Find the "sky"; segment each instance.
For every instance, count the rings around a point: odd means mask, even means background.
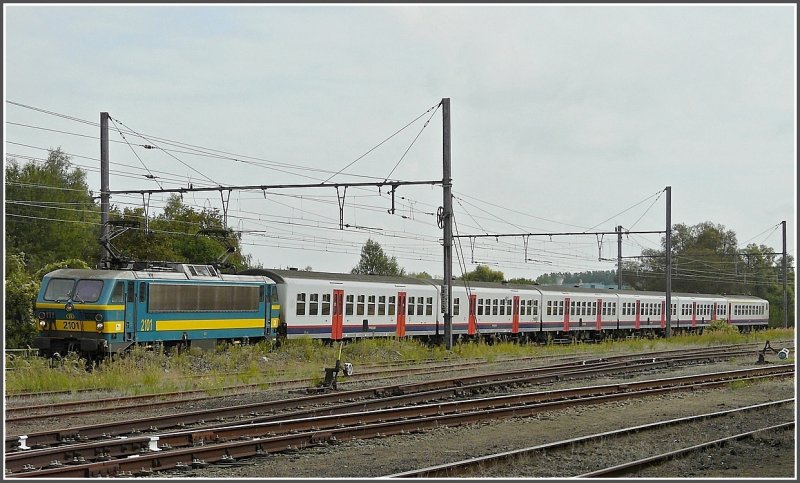
[[[509,278],[616,268],[616,235],[506,237],[470,238],[465,235],[613,231],[617,225],[632,231],[664,231],[666,224],[666,186],[671,187],[671,222],[689,225],[710,221],[735,232],[741,248],[751,242],[782,250],[781,221],[787,220],[787,252],[796,257],[796,5],[748,5],[250,5],[4,5],[4,145],[6,158],[42,160],[50,148],[61,147],[86,174],[91,190],[100,192],[100,112],[110,114],[110,190],[290,184],[442,180],[443,153],[442,98],[450,98],[453,201],[456,234],[454,275],[486,263]],[[362,245],[371,237],[408,272],[443,273],[441,237],[435,214],[444,201],[441,186],[400,186],[395,193],[395,214],[387,189],[351,187],[345,192],[342,223],[350,227],[340,231],[340,200],[334,187],[232,191],[227,210],[229,227],[242,232],[242,251],[265,268],[310,267],[316,271],[348,272],[358,263]],[[624,257],[660,246],[661,233],[623,236]],[[219,192],[184,193],[184,202],[198,209],[224,207]],[[114,194],[110,202],[119,208],[144,206],[139,194]],[[167,195],[151,195],[147,212],[157,216]]]

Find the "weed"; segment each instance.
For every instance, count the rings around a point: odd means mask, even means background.
[[[313,379],[312,383],[321,383],[325,367],[333,367],[341,352],[341,361],[353,363],[358,371],[358,364],[451,359],[497,361],[506,358],[533,356],[555,357],[581,354],[595,357],[608,354],[665,350],[681,347],[702,347],[794,339],[794,329],[773,329],[742,334],[726,325],[714,324],[701,335],[677,334],[668,339],[640,339],[605,341],[595,344],[551,345],[522,344],[502,341],[455,342],[450,352],[439,346],[430,346],[415,340],[391,338],[372,338],[329,345],[310,337],[291,339],[276,348],[266,342],[253,345],[227,345],[208,352],[194,348],[168,355],[161,350],[137,347],[122,356],[102,362],[90,371],[86,371],[86,361],[73,354],[67,356],[56,362],[38,357],[28,357],[14,361],[14,369],[5,373],[6,394],[31,391],[75,391],[88,388],[101,388],[125,394],[135,394],[197,389],[221,391],[222,387],[236,383],[257,383],[266,385],[280,379]]]

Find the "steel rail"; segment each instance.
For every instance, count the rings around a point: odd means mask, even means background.
[[[195,389],[191,390],[106,398],[90,400],[84,400],[38,405],[6,407],[6,423],[73,415],[98,413],[117,410],[133,403],[147,402],[148,407],[157,407],[187,402],[194,402],[228,396],[252,393],[261,389],[296,388],[305,387],[315,379],[306,377],[305,379],[284,380],[271,382],[266,381],[228,386],[217,389]],[[475,366],[480,363],[464,363],[389,370],[371,371],[359,373],[344,377],[339,383],[372,381],[407,375],[444,373],[462,368]],[[224,391],[226,396],[182,397],[190,395],[208,393],[211,391]],[[67,411],[53,411],[59,409],[67,409]],[[17,413],[25,413],[19,417]]]
[[[67,461],[67,465],[59,461],[52,461],[47,468],[12,475],[18,477],[44,477],[121,475],[167,469],[195,464],[202,465],[209,461],[223,461],[258,454],[277,452],[328,442],[377,437],[415,432],[442,426],[454,426],[491,419],[529,416],[545,410],[551,410],[577,404],[593,404],[629,398],[660,394],[672,391],[692,390],[693,386],[679,384],[672,387],[657,387],[635,392],[625,392],[600,396],[593,396],[573,401],[559,400],[499,408],[492,406],[488,409],[473,409],[467,413],[457,410],[447,413],[440,411],[430,415],[430,408],[426,412],[427,416],[410,418],[397,412],[392,417],[385,413],[372,415],[371,422],[367,422],[366,415],[349,415],[351,426],[342,428],[321,425],[319,421],[312,421],[313,429],[298,433],[298,425],[310,423],[302,420],[282,422],[289,434],[274,436],[275,425],[253,427],[249,425],[237,427],[159,436],[164,443],[171,437],[184,439],[184,448],[174,449],[149,446],[144,452],[122,458],[87,463],[80,456]],[[713,387],[727,384],[730,380],[718,380],[717,374],[709,374],[713,381],[704,383],[702,387]],[[228,441],[234,437],[246,437],[245,441]],[[7,463],[20,464],[24,454],[13,461]],[[406,413],[415,408],[403,408]],[[391,417],[394,421],[386,422],[386,417]],[[108,455],[100,455],[106,460]]]
[[[685,424],[713,418],[722,417],[740,412],[755,411],[795,402],[795,397],[782,400],[726,410],[644,424],[600,433],[547,443],[535,446],[462,460],[458,461],[384,476],[384,478],[433,478],[459,476],[477,467],[484,468],[506,464],[507,461],[522,457],[528,457],[535,453],[550,450],[556,450],[570,447],[575,444],[586,444],[612,437],[618,437],[649,430],[658,429],[674,425]],[[595,472],[585,474],[578,477],[603,476],[612,476],[618,473],[606,473]],[[600,471],[612,470],[608,468]]]
[[[575,363],[498,373],[494,373],[400,385],[372,388],[247,404],[224,408],[217,408],[121,421],[39,432],[33,434],[6,437],[5,444],[6,452],[12,452],[19,446],[24,448],[81,441],[99,437],[108,437],[182,426],[195,423],[200,420],[219,420],[232,417],[254,417],[261,413],[270,413],[315,404],[331,403],[368,398],[419,394],[416,402],[463,395],[468,389],[474,392],[512,384],[519,385],[550,382],[560,380],[581,378],[601,374],[611,374],[669,366],[671,361],[652,362],[648,359],[639,359],[613,363],[602,363],[595,367]],[[709,356],[696,356],[704,359]]]
[[[793,428],[796,422],[792,421],[776,425],[761,428],[751,431],[687,447],[615,466],[580,475],[578,478],[611,477],[619,476],[632,473],[646,467],[656,465],[673,458],[683,456],[729,442],[752,437],[759,433],[763,432],[781,430]]]
[[[608,360],[621,357],[631,357],[664,356],[677,353],[682,353],[700,350],[718,350],[743,348],[760,345],[756,343],[745,343],[686,349],[675,349],[632,354],[624,354],[610,355],[604,358],[598,356],[597,359]],[[91,388],[75,389],[55,391],[9,393],[5,393],[6,403],[11,403],[13,399],[17,399],[41,397],[105,391],[113,389],[106,387],[93,387]],[[544,359],[552,359],[552,356],[527,356],[512,358],[501,358],[490,361],[479,359],[474,361],[460,362],[469,365],[493,364],[511,361],[530,361]],[[575,360],[590,361],[582,353],[558,357],[564,361]],[[380,367],[388,367],[400,364],[417,364],[417,361],[406,360],[404,361],[394,361],[385,365],[376,365]],[[300,382],[306,380],[281,380],[268,382],[273,385]],[[447,362],[433,359],[426,359],[421,363],[434,362]],[[794,341],[779,341],[777,343],[791,343]],[[376,367],[375,363],[363,367]],[[158,393],[157,396],[170,393]],[[202,378],[208,375],[201,375]]]
[[[600,386],[507,396],[500,396],[453,402],[438,403],[416,406],[381,408],[376,410],[369,408],[348,408],[359,411],[330,414],[320,416],[294,415],[264,423],[227,424],[197,430],[146,437],[127,438],[123,441],[102,441],[29,451],[18,451],[6,455],[6,467],[18,469],[22,466],[41,465],[51,460],[74,461],[79,458],[95,459],[99,456],[117,456],[137,453],[153,445],[156,440],[166,447],[183,446],[205,441],[211,442],[245,436],[262,436],[281,432],[338,427],[344,424],[355,425],[416,417],[431,417],[477,410],[515,409],[527,405],[539,405],[543,408],[596,402],[594,398],[605,399],[619,397],[625,399],[633,396],[630,388],[624,384]],[[752,370],[747,372],[736,371],[720,377],[720,373],[707,374],[702,377],[685,377],[654,381],[633,390],[651,392],[685,390],[693,384],[723,384],[732,378],[753,377],[767,377],[771,375],[760,370]],[[788,372],[782,375],[790,375],[794,373]]]

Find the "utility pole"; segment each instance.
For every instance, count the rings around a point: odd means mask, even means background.
[[[622,226],[618,225],[616,228],[617,234],[618,256],[618,290],[620,290],[622,286]]]
[[[787,268],[786,235],[786,220],[782,221],[783,257],[782,265],[783,273],[783,308],[784,328],[788,328],[788,320],[787,287],[787,279],[788,275]]]
[[[101,130],[100,137],[101,179],[101,232],[100,236],[101,240],[107,240],[109,235],[109,228],[108,224],[109,220],[110,203],[109,182],[109,145],[108,126],[109,114],[106,112],[100,112],[100,126]],[[105,244],[102,244],[101,259],[101,268],[108,268],[108,264],[111,255]]]
[[[665,334],[668,339],[671,335],[671,268],[672,264],[671,249],[671,186],[666,186],[666,240],[665,244],[666,272],[666,330]]]
[[[444,256],[444,284],[442,288],[442,299],[444,318],[445,342],[447,351],[452,350],[452,303],[451,299],[452,289],[452,200],[451,189],[452,185],[451,174],[451,140],[450,117],[450,98],[442,98],[443,131],[443,177],[442,181],[443,191],[443,211],[442,215]]]

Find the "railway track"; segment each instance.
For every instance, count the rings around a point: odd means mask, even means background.
[[[695,351],[689,356],[676,350],[657,358],[653,353],[636,356],[630,355],[570,362],[548,366],[510,371],[468,375],[424,382],[319,394],[296,398],[282,399],[215,409],[199,410],[163,416],[140,417],[134,420],[105,423],[27,434],[27,439],[21,442],[20,436],[8,436],[5,441],[6,451],[13,451],[18,445],[31,447],[105,436],[111,436],[186,425],[199,418],[210,420],[253,418],[290,409],[374,398],[378,399],[392,395],[419,394],[419,401],[448,398],[469,392],[485,392],[511,385],[527,385],[590,377],[664,368],[671,365],[711,361],[733,357],[742,353],[727,348],[715,348],[705,351]],[[58,413],[51,413],[41,419],[51,419]],[[175,405],[169,401],[162,404]]]
[[[108,387],[89,387],[72,389],[36,392],[22,392],[6,391],[5,395],[6,407],[12,407],[17,404],[29,406],[30,399],[55,397],[108,392],[115,389]],[[443,359],[404,360],[363,364],[359,365],[359,369],[370,369],[364,372],[375,372],[371,369],[390,372],[392,368],[402,368],[402,366],[418,366],[445,365],[450,363],[449,358]],[[480,358],[468,361],[455,361],[453,365],[469,365],[478,366],[490,364],[498,364],[511,361],[523,362],[548,361],[553,360],[553,355],[538,356],[495,358],[490,361]],[[303,379],[268,381],[263,381],[238,386],[254,386],[268,384],[284,387],[311,383],[313,379]],[[713,347],[718,349],[750,347],[754,350],[758,350],[761,343],[748,343],[717,346]],[[578,361],[588,359],[585,354],[568,355],[560,356],[557,358],[562,361]],[[236,377],[237,373],[223,373],[221,374],[202,374],[188,377],[199,379],[210,377]],[[646,354],[656,356],[683,352],[687,349],[676,349],[651,352]],[[794,341],[776,341],[775,344],[793,345]],[[209,391],[207,389],[179,391],[184,393]],[[151,394],[153,396],[161,396],[167,393]],[[356,378],[365,376],[356,373]],[[701,350],[707,348],[697,348]]]
[[[596,404],[675,392],[718,387],[734,381],[750,381],[776,377],[794,377],[794,366],[783,365],[599,386],[479,398],[372,410],[350,411],[340,414],[289,419],[283,418],[268,422],[229,425],[124,439],[115,439],[28,451],[17,451],[6,455],[7,476],[22,477],[74,477],[139,475],[167,469],[203,466],[212,462],[229,462],[241,458],[354,439],[362,439],[414,432],[445,426],[455,426],[500,418],[523,417],[576,405]]]
[[[163,393],[82,400],[34,405],[20,401],[12,403],[7,402],[5,418],[7,424],[49,418],[64,418],[82,415],[115,411],[121,408],[145,404],[152,408],[159,407],[170,407],[178,404],[195,403],[221,397],[217,395],[210,395],[208,389],[191,390]],[[339,384],[346,386],[353,382],[372,382],[404,376],[445,373],[460,369],[466,369],[500,364],[510,361],[504,359],[490,363],[484,360],[445,364],[437,363],[428,364],[423,367],[400,367],[360,372],[341,379]],[[308,387],[314,382],[311,378],[268,382],[260,382],[227,386],[213,391],[228,396],[245,394],[266,389],[287,389]],[[578,361],[583,364],[596,363],[600,360],[611,361],[618,361],[649,357],[656,358],[664,358],[679,354],[686,354],[687,350],[673,350],[631,355],[616,355],[603,358],[567,357],[564,361]],[[746,355],[751,349],[749,344],[715,347],[691,352],[710,355],[729,356]],[[516,362],[534,361],[543,357],[541,355],[528,358],[511,359]]]
[[[576,451],[591,453],[599,460],[602,449],[603,445],[621,446],[626,444],[624,438],[647,432],[655,432],[673,426],[690,426],[696,428],[698,423],[713,419],[719,419],[738,414],[761,411],[794,404],[794,397],[778,401],[698,415],[660,421],[543,444],[532,447],[488,455],[384,476],[388,478],[419,478],[474,477],[498,476],[502,474],[519,477],[519,467],[545,453],[552,457],[553,453],[558,451],[569,452],[568,457],[574,457]],[[576,476],[580,478],[595,477],[618,477],[632,474],[647,466],[656,465],[669,459],[681,456],[732,440],[749,437],[761,431],[793,427],[795,422],[791,421],[765,428],[760,428],[724,438],[719,438],[700,444],[661,453],[632,461],[606,467]],[[577,445],[588,447],[584,450],[576,450]],[[562,477],[571,476],[561,473]]]

